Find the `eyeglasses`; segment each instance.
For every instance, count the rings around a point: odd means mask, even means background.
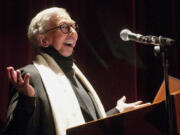
[[[52,30],[59,29],[60,29],[62,33],[66,34],[70,33],[71,27],[75,30],[76,30],[77,33],[79,29],[78,24],[74,23],[75,24],[68,24],[64,23],[60,25],[52,28],[45,31],[43,32],[46,33]]]

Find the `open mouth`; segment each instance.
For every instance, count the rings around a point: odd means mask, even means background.
[[[70,47],[73,47],[73,41],[71,40],[72,41],[68,41],[63,44]]]
[[[65,43],[66,46],[71,46],[73,45],[69,43]]]

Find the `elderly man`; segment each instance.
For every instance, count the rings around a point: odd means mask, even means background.
[[[77,31],[78,27],[76,23],[70,16],[65,9],[54,7],[42,11],[33,18],[29,26],[28,33],[28,37],[32,44],[34,49],[37,53],[36,57],[32,64],[26,66],[17,71],[12,67],[7,67],[8,75],[11,84],[9,95],[9,105],[7,117],[8,117],[7,123],[4,129],[4,134],[13,135],[66,135],[66,129],[75,126],[82,124],[88,121],[106,117],[106,115],[114,114],[120,112],[122,112],[141,106],[141,101],[129,104],[125,104],[125,97],[121,98],[117,103],[117,106],[107,113],[104,110],[103,106],[94,89],[73,62],[72,54],[78,38]]]

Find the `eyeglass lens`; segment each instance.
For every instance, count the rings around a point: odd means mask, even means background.
[[[76,24],[70,24],[72,25],[67,24],[64,24],[60,25],[60,28],[63,33],[66,34],[70,32],[71,27],[77,31],[78,31],[78,25]]]

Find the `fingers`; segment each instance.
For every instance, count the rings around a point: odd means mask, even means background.
[[[126,97],[124,95],[120,100],[124,102],[126,101]]]
[[[150,102],[148,102],[143,104],[147,105],[151,105],[153,103]]]
[[[21,74],[20,70],[16,70],[16,72],[13,67],[7,67],[8,77],[10,81],[11,82],[13,82],[11,83],[15,85],[22,84],[24,82],[21,76]]]
[[[29,84],[29,82],[30,74],[28,73],[25,75],[24,80],[21,75],[21,71],[20,70],[16,70],[16,72],[13,67],[7,67],[8,76],[9,80],[13,85],[15,88],[21,88],[25,85]]]
[[[7,70],[9,80],[11,80],[11,72],[10,74],[11,71],[9,70],[12,70],[12,67],[8,67],[6,68]]]
[[[24,80],[22,79],[20,70],[16,70],[17,74],[17,84],[22,85],[20,84],[24,83]]]
[[[135,109],[137,109],[148,106],[152,103],[147,102],[149,103],[140,104],[135,106]]]
[[[133,104],[135,108],[139,108],[147,106],[151,104],[150,102],[146,103],[144,103],[141,101],[136,101],[138,102],[131,103]],[[143,104],[142,105],[142,103],[143,103]]]
[[[7,67],[8,75],[8,77],[11,83],[12,81],[13,85],[15,83],[17,83],[17,75],[16,70],[15,72],[13,67]]]
[[[17,83],[17,73],[18,72],[14,71],[14,68],[11,72],[12,81],[15,83]]]
[[[30,74],[28,73],[27,73],[24,78],[24,85],[28,85],[29,83]]]
[[[137,101],[131,104],[138,105],[139,105],[143,103],[142,101]]]
[[[138,105],[138,107],[144,107],[152,104],[149,102],[147,103],[146,103]]]

